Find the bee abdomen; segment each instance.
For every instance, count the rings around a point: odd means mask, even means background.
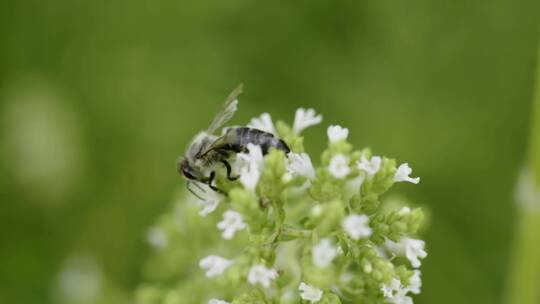
[[[230,130],[235,133],[234,139],[231,144],[235,150],[242,151],[247,151],[247,145],[251,143],[252,144],[260,146],[263,154],[267,154],[270,148],[275,148],[283,151],[287,153],[291,151],[290,150],[286,143],[282,140],[277,138],[272,134],[261,130],[250,128],[245,127],[241,127]]]

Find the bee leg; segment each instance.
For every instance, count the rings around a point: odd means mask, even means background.
[[[223,191],[213,185],[212,184],[213,180],[214,181],[216,173],[214,172],[216,171],[212,171],[209,176],[207,184],[211,189],[215,191],[226,195],[226,192]]]
[[[231,176],[232,170],[231,166],[227,160],[222,160],[221,162],[223,163],[226,168],[227,172],[227,176],[228,180],[233,181],[238,179],[240,177],[238,176]]]

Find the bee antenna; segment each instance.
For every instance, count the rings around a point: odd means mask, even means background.
[[[201,192],[206,193],[206,192],[199,183],[195,183],[195,185]]]
[[[204,200],[203,198],[194,191],[193,190],[191,186],[192,184],[189,180],[188,182],[187,180],[186,185],[187,190],[188,190],[196,197],[202,201]],[[199,189],[201,189],[200,186],[199,187],[198,185]]]

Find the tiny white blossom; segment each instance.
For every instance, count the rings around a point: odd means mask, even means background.
[[[315,109],[311,109],[298,108],[295,114],[295,118],[293,126],[293,130],[296,134],[300,134],[302,131],[308,127],[318,124],[322,121],[322,115],[316,115]]]
[[[403,238],[402,240],[405,244],[405,254],[407,258],[411,263],[413,267],[417,268],[421,266],[421,263],[419,259],[424,259],[427,255],[426,251],[424,250],[425,242],[421,240],[419,240],[408,238]]]
[[[210,278],[223,274],[225,270],[233,264],[233,261],[224,258],[219,256],[210,255],[204,258],[199,261],[199,267],[206,271],[206,276]]]
[[[263,264],[258,264],[251,267],[248,276],[248,282],[253,285],[260,284],[265,288],[269,288],[272,280],[276,279],[278,274],[276,270],[267,268]]]
[[[148,243],[154,247],[159,248],[163,248],[167,246],[168,244],[168,238],[166,233],[162,228],[154,227],[155,228],[150,228],[147,233],[147,239]]]
[[[322,290],[319,289],[313,286],[307,284],[303,282],[301,282],[299,286],[300,295],[302,299],[308,301],[312,303],[315,303],[321,300],[323,294]]]
[[[357,168],[365,172],[369,178],[372,178],[379,170],[381,165],[382,159],[378,156],[374,156],[369,160],[363,155],[362,154],[361,161],[357,162]]]
[[[348,179],[345,184],[344,191],[344,199],[345,197],[348,201],[352,196],[356,195],[361,187],[365,180],[365,175],[360,174],[356,177],[351,179]]]
[[[368,226],[369,220],[368,216],[364,215],[351,214],[345,218],[342,222],[342,226],[352,239],[357,240],[361,238],[369,237],[372,233],[372,229]]]
[[[199,200],[199,202],[202,207],[198,214],[204,217],[211,213],[216,209],[223,198],[223,195],[222,195],[215,191],[209,189],[209,190],[202,200]]]
[[[390,284],[382,284],[381,289],[382,292],[387,301],[392,304],[413,304],[412,298],[407,295],[408,289],[402,285],[399,279],[393,278]]]
[[[379,256],[384,258],[387,259],[389,258],[387,252],[386,252],[384,247],[382,246],[373,246],[373,248],[375,251]],[[390,260],[392,259],[391,257]]]
[[[319,243],[313,247],[312,252],[312,258],[313,264],[320,268],[324,268],[331,264],[332,260],[337,256],[338,252],[336,247],[332,243],[330,239],[326,238],[321,239]]]
[[[384,245],[385,248],[393,254],[397,256],[398,255],[404,255],[404,245],[399,242],[395,242],[389,239],[386,239]]]
[[[336,178],[341,179],[345,178],[350,172],[351,171],[349,167],[349,161],[348,157],[342,154],[336,154],[331,158],[330,163],[328,167],[328,171]]]
[[[237,230],[241,230],[247,227],[243,220],[241,214],[237,212],[232,210],[227,210],[223,215],[223,220],[217,224],[218,228],[223,231],[222,236],[224,239],[229,240],[233,238]]]
[[[299,154],[291,152],[288,156],[289,161],[287,166],[287,170],[290,174],[302,176],[307,178],[311,180],[315,179],[316,174],[310,158],[308,154],[304,153]]]
[[[390,251],[396,255],[401,256],[405,256],[411,263],[414,268],[419,268],[421,265],[420,259],[426,258],[427,254],[425,250],[424,251],[425,242],[421,240],[414,239],[406,237],[402,237],[398,243],[392,241],[387,239],[385,243],[386,248]]]
[[[401,288],[401,284],[400,280],[396,279],[397,278],[392,278],[390,284],[382,284],[381,287],[381,291],[382,291],[385,298],[391,298],[394,296],[394,292],[400,289]]]
[[[422,284],[421,279],[421,272],[418,270],[414,270],[413,277],[412,275],[409,279],[409,284],[407,287],[407,289],[411,292],[415,294],[419,294],[420,293]]]
[[[212,200],[208,201],[204,200],[205,201],[200,201],[201,203],[202,208],[199,212],[199,215],[204,216],[202,217],[206,216],[211,213],[216,209],[219,204],[219,201],[217,200]]]
[[[412,170],[407,163],[404,163],[399,166],[395,174],[394,179],[395,182],[404,182],[402,181],[410,182],[415,184],[419,184],[420,179],[419,177],[413,178],[409,176],[412,172]]]
[[[218,299],[210,299],[207,304],[229,304],[231,303]]]
[[[251,128],[253,128],[267,132],[274,134],[276,133],[274,125],[271,117],[269,113],[264,113],[259,116],[260,117],[254,118],[253,118],[247,126]]]
[[[332,125],[328,127],[327,132],[328,137],[330,142],[337,142],[342,140],[346,140],[349,134],[349,130],[338,125]]]
[[[392,299],[389,299],[389,303],[394,304],[413,304],[413,301],[411,297],[409,296],[408,296],[402,292],[398,292]]]
[[[257,165],[261,170],[264,165],[264,158],[261,147],[260,145],[257,145],[250,143],[247,146],[248,153],[241,153],[237,154],[238,159],[245,165],[246,164],[253,163]]]
[[[243,186],[247,189],[253,192],[255,191],[257,185],[261,175],[261,172],[258,166],[254,163],[249,163],[248,165],[241,168],[240,173],[240,177],[239,179]]]
[[[223,196],[217,192],[210,189],[208,185],[197,182],[190,182],[192,186],[188,185],[189,190],[192,191],[192,195],[196,196],[198,199],[195,201],[202,207],[198,214],[204,217],[211,213],[216,209],[223,198]]]
[[[248,153],[241,153],[237,155],[237,164],[240,168],[240,181],[244,186],[248,190],[254,191],[259,180],[264,166],[264,159],[261,148],[259,145],[250,144],[247,145]]]

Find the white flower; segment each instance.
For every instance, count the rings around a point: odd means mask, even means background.
[[[313,247],[312,252],[312,256],[313,264],[320,268],[327,267],[338,254],[337,249],[334,245],[333,247],[331,240],[326,238],[320,240],[319,244]]]
[[[412,239],[410,238],[404,238],[400,241],[404,242],[405,250],[405,254],[407,258],[411,263],[413,267],[417,268],[421,266],[421,263],[419,259],[424,259],[427,255],[426,251],[424,250],[425,242],[421,240]]]
[[[240,181],[244,186],[248,190],[254,191],[259,180],[264,166],[264,159],[261,148],[259,145],[250,144],[247,145],[248,153],[241,153],[237,155],[237,164],[240,168]]]
[[[231,303],[218,299],[210,299],[207,304],[229,304]]]
[[[261,114],[260,117],[254,118],[253,118],[247,126],[251,128],[253,128],[264,131],[270,133],[275,134],[275,128],[270,115],[271,114],[265,113]]]
[[[197,203],[202,207],[199,213],[203,217],[213,212],[217,207],[222,200],[224,196],[217,192],[212,190],[208,185],[197,182],[189,182],[188,187],[192,194],[198,198]]]
[[[420,276],[421,276],[421,272],[418,270],[414,270],[414,271],[413,275],[409,278],[409,284],[407,287],[407,289],[411,292],[415,294],[419,294],[420,293],[422,284]]]
[[[318,124],[322,121],[322,115],[316,115],[315,109],[309,109],[299,108],[296,112],[293,126],[293,130],[296,134],[300,134],[302,131],[308,127]]]
[[[261,264],[256,265],[252,266],[248,274],[248,282],[253,285],[260,284],[265,288],[269,288],[272,280],[276,279],[278,274],[276,270],[267,268]]]
[[[336,178],[340,179],[345,178],[350,172],[349,164],[348,166],[349,161],[348,157],[342,154],[336,154],[331,158],[330,163],[328,167],[328,171]]]
[[[247,227],[243,220],[241,214],[237,212],[232,210],[227,210],[223,215],[223,220],[216,225],[221,230],[223,230],[222,235],[223,239],[229,240],[233,238],[237,230],[241,230]]]
[[[233,261],[224,258],[219,256],[209,255],[199,261],[199,267],[206,271],[206,276],[210,278],[221,275],[225,270],[233,264]]]
[[[246,164],[252,163],[256,164],[262,171],[262,169],[264,165],[264,157],[260,145],[257,145],[250,143],[247,146],[248,153],[241,153],[237,154],[238,159],[245,165]]]
[[[204,216],[206,216],[211,213],[216,209],[219,204],[219,200],[212,200],[208,201],[204,200],[206,201],[200,201],[201,203],[202,208],[199,212],[199,215]]]
[[[303,282],[301,282],[299,286],[300,295],[302,299],[308,301],[312,303],[315,303],[321,300],[323,294],[322,290],[319,289],[313,286],[307,284]]]
[[[342,222],[342,226],[352,239],[357,240],[361,238],[369,237],[372,233],[372,229],[368,225],[369,220],[368,216],[364,215],[351,214],[345,218]]]
[[[393,257],[398,256],[403,256],[404,254],[404,248],[403,244],[394,242],[392,240],[388,239],[387,238],[384,244],[384,247],[391,253]]]
[[[155,228],[150,228],[147,233],[147,240],[151,246],[158,248],[163,248],[167,246],[168,244],[168,238],[166,232],[161,228],[153,227]]]
[[[391,304],[413,304],[413,299],[402,292],[398,292],[392,299],[388,299]]]
[[[199,204],[203,207],[202,208],[199,212],[199,215],[203,216],[203,217],[209,214],[215,210],[216,209],[223,198],[223,195],[222,195],[215,191],[208,189],[207,193],[203,199],[204,200],[199,200]]]
[[[412,298],[407,295],[408,289],[402,285],[399,279],[393,278],[390,284],[381,284],[381,290],[385,298],[386,298],[389,303],[394,304],[413,304]]]
[[[382,284],[381,287],[381,291],[382,291],[385,298],[391,298],[394,296],[394,292],[398,290],[402,287],[400,280],[396,279],[397,278],[392,278],[390,284]]]
[[[420,179],[419,177],[413,178],[409,176],[412,172],[412,170],[407,163],[404,163],[399,166],[395,174],[394,179],[395,182],[401,182],[405,181],[417,184],[419,183]]]
[[[311,180],[315,179],[316,174],[310,158],[308,154],[304,153],[299,154],[291,152],[288,156],[289,161],[287,166],[287,170],[290,174],[302,176],[307,178]]]
[[[328,137],[331,143],[332,142],[336,142],[347,139],[349,132],[349,130],[338,125],[332,125],[328,127],[327,132]]]
[[[257,185],[261,175],[261,172],[258,166],[254,163],[249,163],[248,165],[243,167],[240,171],[240,177],[239,179],[243,186],[247,189],[253,192],[255,191]]]
[[[398,243],[394,242],[390,240],[386,240],[385,245],[387,249],[396,255],[401,256],[405,256],[411,263],[414,268],[419,268],[421,265],[420,259],[426,258],[427,254],[425,250],[424,251],[425,242],[421,240],[413,239],[406,237],[402,237]]]
[[[360,174],[356,177],[351,179],[348,179],[345,184],[344,191],[344,198],[347,200],[351,199],[350,198],[358,193],[361,187],[365,180],[365,175]]]
[[[378,156],[375,156],[371,157],[371,160],[367,160],[367,158],[363,155],[362,154],[361,161],[357,162],[357,168],[365,172],[369,178],[371,178],[379,171],[381,164],[382,159]]]

